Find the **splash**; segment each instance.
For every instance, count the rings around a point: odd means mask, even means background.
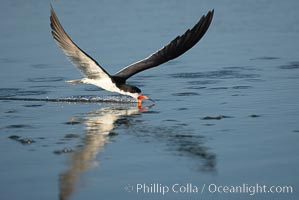
[[[27,98],[7,97],[0,97],[0,100],[5,101],[36,101],[53,102],[57,102],[76,103],[106,103],[104,102],[111,103],[136,103],[136,100],[130,97],[122,96],[109,96],[99,97],[79,96],[71,96],[73,97],[57,98],[47,98],[49,97],[43,98]]]

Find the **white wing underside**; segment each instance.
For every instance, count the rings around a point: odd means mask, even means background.
[[[51,14],[50,18],[52,31],[52,34],[58,45],[62,50],[79,70],[80,72],[88,78],[97,80],[104,79],[110,79],[110,75],[92,58],[77,46],[66,33],[58,19],[52,7],[51,8]]]

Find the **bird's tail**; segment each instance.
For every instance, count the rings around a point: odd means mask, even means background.
[[[66,83],[74,85],[83,83],[82,79],[77,79],[79,80],[71,80],[65,81]]]

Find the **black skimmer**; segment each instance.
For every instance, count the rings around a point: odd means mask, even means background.
[[[142,71],[155,67],[175,58],[183,54],[191,48],[201,39],[208,29],[213,18],[214,10],[209,11],[207,14],[202,16],[192,29],[188,29],[183,35],[177,37],[168,44],[147,57],[128,66],[122,69],[115,74],[111,75],[91,57],[75,44],[65,31],[54,11],[51,5],[51,10],[50,23],[51,21],[52,34],[57,43],[62,50],[70,59],[74,64],[86,77],[79,80],[66,81],[71,84],[83,83],[87,84],[91,84],[112,92],[116,92],[124,95],[128,95],[136,99],[138,103],[138,107],[142,105],[142,99],[147,99],[152,101],[149,97],[145,96],[138,87],[132,85],[126,84],[126,80],[132,76]]]

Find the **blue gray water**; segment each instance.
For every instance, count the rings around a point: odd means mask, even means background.
[[[298,199],[299,173],[298,167],[299,117],[299,46],[299,3],[295,0],[282,1],[258,0],[238,1],[234,0],[220,1],[196,0],[178,1],[119,1],[56,1],[52,3],[64,27],[76,43],[112,73],[129,64],[145,57],[194,25],[200,17],[210,9],[215,9],[214,19],[209,30],[200,43],[180,58],[135,76],[129,81],[142,89],[145,94],[156,100],[155,105],[145,104],[144,110],[139,110],[131,100],[88,85],[70,86],[63,81],[82,77],[80,73],[68,62],[51,37],[49,23],[50,1],[33,1],[3,0],[0,9],[0,81],[0,195],[2,199],[183,199]],[[111,99],[117,102],[101,102],[95,103],[81,102],[18,101],[6,98],[55,99]],[[294,192],[287,193],[253,192],[255,184],[278,187],[291,186]],[[223,193],[208,191],[214,186],[241,186],[247,188],[247,192]],[[176,184],[183,186],[179,192],[172,191],[172,185],[179,189]],[[164,196],[161,188],[171,188]]]

